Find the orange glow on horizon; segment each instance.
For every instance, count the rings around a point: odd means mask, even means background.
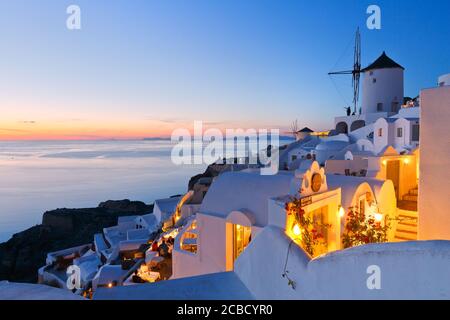
[[[124,116],[121,118],[113,115],[104,118],[97,116],[88,120],[78,119],[77,118],[62,120],[58,118],[52,119],[46,118],[30,117],[31,121],[10,120],[0,119],[0,141],[33,140],[109,140],[113,139],[120,140],[140,140],[144,138],[170,138],[174,130],[182,128],[188,130],[192,136],[194,132],[194,121],[186,120],[168,121]],[[257,130],[260,129],[272,129],[261,124],[242,121],[217,123],[204,121],[202,129],[204,133],[207,129],[216,128],[220,130],[225,137],[226,129],[241,129],[246,130],[253,127]],[[284,134],[280,129],[280,135]]]

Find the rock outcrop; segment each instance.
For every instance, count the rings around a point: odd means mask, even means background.
[[[92,242],[95,233],[101,232],[103,228],[115,225],[119,216],[147,214],[153,212],[153,205],[148,205],[142,202],[126,200],[114,201],[110,200],[99,204],[97,208],[71,209],[65,208],[44,212],[42,223],[16,234],[7,242],[0,244],[0,280],[6,280],[20,282],[37,282],[37,269],[44,265],[46,256],[48,252],[56,251]]]

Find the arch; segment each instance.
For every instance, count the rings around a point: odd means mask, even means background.
[[[358,120],[354,121],[351,125],[350,130],[353,131],[354,131],[365,126],[366,125],[364,120]]]
[[[230,212],[225,220],[229,223],[243,226],[248,227],[252,227],[255,223],[254,215],[247,210],[243,209],[240,210],[235,210]]]
[[[342,133],[347,134],[348,132],[348,126],[346,122],[340,121],[342,122],[337,123],[336,126],[336,133],[338,134]]]

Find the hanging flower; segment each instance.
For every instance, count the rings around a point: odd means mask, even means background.
[[[351,208],[347,215],[343,238],[343,242],[344,248],[347,248],[368,243],[372,243],[387,242],[387,234],[390,227],[389,222],[382,226],[380,222],[375,221],[374,217],[370,216],[367,219],[365,214],[363,213],[353,211],[353,208]]]
[[[331,225],[322,223],[314,222],[312,218],[307,215],[304,210],[301,206],[301,198],[292,198],[291,201],[285,204],[285,208],[288,215],[293,215],[295,220],[295,224],[297,224],[301,231],[301,238],[296,240],[300,241],[302,248],[308,253],[312,256],[314,256],[315,250],[320,246],[326,245],[326,241],[324,238],[323,234],[317,231],[320,230],[331,227]]]

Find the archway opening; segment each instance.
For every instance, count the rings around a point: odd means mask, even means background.
[[[346,122],[340,122],[336,124],[336,133],[338,134],[342,133],[347,134],[348,132],[348,126]]]

